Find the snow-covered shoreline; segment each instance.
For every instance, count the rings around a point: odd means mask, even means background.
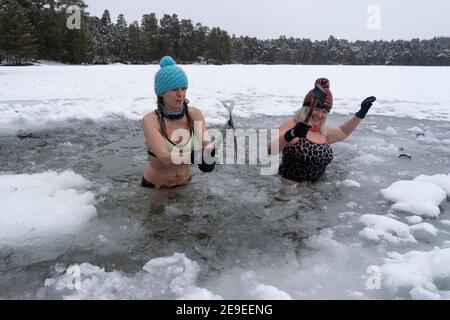
[[[440,84],[450,82],[450,68],[442,67],[349,66],[261,65],[226,65],[222,66],[200,65],[184,65],[190,81],[188,96],[192,104],[202,109],[209,124],[216,125],[227,122],[227,114],[220,102],[222,100],[232,100],[236,101],[235,114],[240,117],[250,117],[256,115],[269,115],[273,116],[290,115],[300,106],[304,96],[317,77],[324,76],[330,78],[332,91],[335,99],[333,113],[346,115],[355,112],[361,100],[370,95],[375,95],[378,99],[371,111],[371,115],[381,115],[433,120],[450,121],[450,95]],[[153,77],[159,66],[155,65],[56,66],[45,65],[19,68],[3,67],[0,71],[0,127],[4,130],[18,130],[66,123],[77,119],[82,120],[105,121],[118,118],[139,119],[154,107]]]

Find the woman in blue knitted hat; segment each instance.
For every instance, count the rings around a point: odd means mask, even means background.
[[[174,187],[186,184],[191,176],[189,164],[196,163],[202,172],[211,172],[215,166],[214,156],[216,151],[211,144],[211,140],[207,132],[203,114],[199,109],[188,105],[189,102],[186,98],[186,91],[188,87],[188,79],[185,73],[170,56],[164,56],[160,62],[160,68],[154,78],[154,87],[157,98],[157,109],[145,115],[142,121],[142,126],[148,147],[149,163],[144,172],[141,186],[151,188]]]

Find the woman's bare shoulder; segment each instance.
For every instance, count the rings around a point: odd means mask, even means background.
[[[199,119],[203,118],[203,114],[201,110],[198,108],[194,106],[189,106],[189,113],[193,119]]]
[[[155,112],[153,111],[149,112],[142,118],[142,124],[149,124],[157,122],[157,116]]]

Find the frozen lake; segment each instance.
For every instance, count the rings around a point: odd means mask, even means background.
[[[192,85],[188,93],[191,102],[203,110],[210,128],[224,129],[228,115],[219,100],[235,100],[236,128],[274,129],[292,114],[316,77],[328,75],[336,101],[328,125],[338,125],[347,119],[366,95],[376,94],[379,100],[353,135],[343,142],[333,145],[335,157],[323,178],[316,183],[306,183],[290,189],[282,188],[277,176],[260,176],[260,165],[218,165],[213,173],[207,175],[194,168],[191,182],[187,186],[169,190],[148,190],[140,187],[140,180],[147,161],[146,148],[139,119],[153,108],[152,82],[155,66],[45,67],[0,69],[0,112],[2,128],[0,136],[0,195],[6,199],[0,207],[0,298],[41,299],[378,299],[450,299],[450,208],[446,187],[450,184],[450,95],[422,78],[433,76],[438,83],[449,83],[449,68],[435,68],[292,66],[185,66]],[[421,175],[438,176],[447,199],[438,202],[437,216],[427,216],[427,210],[417,213],[414,208],[395,209],[380,191],[399,181],[410,181]],[[299,77],[298,86],[287,86],[282,79],[293,80]],[[356,79],[369,74],[369,80],[364,84]],[[117,82],[110,80],[119,73]]]

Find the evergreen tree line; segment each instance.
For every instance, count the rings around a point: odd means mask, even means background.
[[[216,27],[212,28],[184,19],[180,20],[176,14],[165,14],[159,21],[154,13],[144,14],[140,22],[136,21],[128,24],[123,14],[119,15],[116,21],[112,21],[108,10],[105,10],[101,18],[88,15],[84,0],[0,0],[0,60],[12,64],[21,64],[38,59],[54,60],[76,64],[136,63],[141,64],[157,62],[163,55],[172,55],[179,63],[208,63],[221,64],[232,63],[255,64],[337,64],[360,65],[423,65],[450,66],[450,37],[436,37],[430,40],[362,41],[351,42],[331,36],[325,41],[313,41],[309,39],[287,38],[282,36],[277,39],[261,40],[255,38],[230,36],[227,32]],[[67,17],[66,8],[71,5],[76,5],[81,8],[81,30],[70,30],[66,25]]]

